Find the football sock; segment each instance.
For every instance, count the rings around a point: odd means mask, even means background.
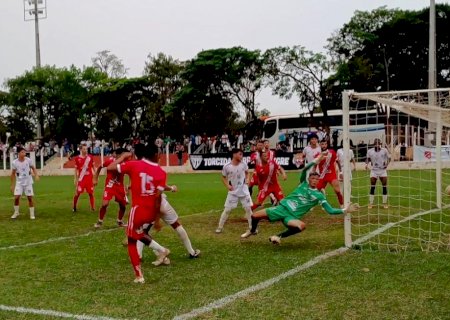
[[[186,231],[182,225],[180,225],[175,229],[183,243],[183,244],[186,249],[191,255],[195,254],[195,252],[193,248],[192,249],[192,245],[188,235]]]
[[[142,259],[142,255],[144,246],[144,243],[140,241],[137,241],[137,249],[139,257]]]
[[[123,205],[119,205],[119,207],[118,218],[116,219],[121,220],[122,220],[124,216],[126,209],[127,208]]]
[[[225,208],[221,215],[219,222],[218,228],[219,227],[221,230],[224,226],[225,222],[226,222],[231,211],[230,209]]]
[[[74,198],[73,199],[73,208],[76,208],[77,207],[77,203],[80,195],[79,194],[75,194]]]
[[[252,225],[252,209],[249,207],[245,207],[244,209],[245,211],[245,215],[247,219],[248,223],[248,228],[251,229]]]
[[[131,263],[133,267],[136,277],[141,277],[143,276],[141,268],[140,259],[139,255],[138,254],[136,240],[132,239],[133,238],[128,238],[128,251]]]
[[[254,203],[251,207],[251,209],[252,211],[259,207],[260,205],[256,203]]]
[[[19,213],[19,207],[20,206],[16,205],[14,207],[14,213]]]
[[[99,220],[103,221],[104,218],[106,213],[107,207],[108,206],[101,206],[99,213]]]
[[[252,217],[251,220],[251,232],[254,232],[252,233],[256,232],[257,226],[259,222],[259,219],[256,219]]]
[[[300,228],[296,227],[287,227],[289,228],[285,231],[277,235],[281,238],[285,238],[290,236],[301,232],[302,230]]]
[[[91,207],[93,209],[95,205],[95,199],[92,193],[89,193],[90,208]]]
[[[154,240],[152,240],[149,245],[150,248],[159,252],[162,252],[166,249],[160,245]]]

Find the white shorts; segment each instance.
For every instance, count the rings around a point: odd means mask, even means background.
[[[24,194],[27,196],[34,196],[33,187],[33,185],[31,184],[24,186],[20,184],[16,184],[14,191],[14,196],[20,196]]]
[[[177,221],[178,220],[178,216],[175,210],[166,199],[165,195],[163,195],[161,201],[160,211],[162,215],[161,214],[161,218],[166,224],[171,225]]]
[[[370,177],[372,178],[376,178],[387,177],[387,170],[385,169],[377,169],[375,170],[371,170],[370,173]]]
[[[225,203],[224,207],[228,209],[233,209],[237,207],[239,200],[242,206],[242,207],[247,208],[251,207],[253,204],[252,199],[250,195],[240,196],[236,196],[238,195],[228,193]]]

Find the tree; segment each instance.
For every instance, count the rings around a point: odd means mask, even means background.
[[[115,54],[113,54],[108,50],[104,50],[96,53],[96,56],[91,59],[93,67],[104,73],[111,78],[121,78],[125,76],[127,72],[127,68],[123,65],[122,60],[118,58]]]
[[[279,47],[267,50],[264,55],[265,57],[267,71],[269,75],[266,85],[271,87],[274,93],[285,99],[291,99],[293,95],[296,95],[302,108],[309,110],[312,116],[314,110],[320,107],[323,112],[326,119],[329,106],[324,89],[326,77],[330,69],[330,63],[324,55],[307,50],[301,46],[295,46],[293,47]]]

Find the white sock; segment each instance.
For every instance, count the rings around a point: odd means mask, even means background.
[[[33,207],[31,207],[29,208],[30,216],[34,216],[34,209],[36,208]]]
[[[150,248],[159,252],[160,253],[165,251],[166,249],[160,245],[154,240],[152,240],[149,246]]]
[[[19,213],[19,206],[17,205],[18,206],[14,206],[14,213]]]
[[[383,204],[387,204],[388,195],[384,195],[382,196],[383,202]]]
[[[193,248],[192,247],[191,242],[188,235],[186,231],[182,225],[179,225],[175,230],[178,234],[183,243],[184,246],[189,253],[193,255],[195,252]]]
[[[140,258],[142,259],[142,255],[144,246],[144,243],[140,241],[137,241],[137,250]]]
[[[218,228],[223,229],[224,225],[228,218],[231,211],[230,209],[226,208],[225,208],[221,215],[219,222]]]
[[[374,195],[369,195],[369,203],[372,204],[373,204],[374,200],[375,195],[374,197]]]
[[[249,229],[251,229],[251,223],[252,221],[251,216],[253,212],[252,213],[251,207],[247,207],[243,209],[245,210],[245,215],[248,221]]]

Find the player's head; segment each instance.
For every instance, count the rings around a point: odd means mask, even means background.
[[[270,148],[270,144],[269,140],[265,139],[267,140],[264,140],[264,148],[267,150],[271,149]]]
[[[19,158],[22,159],[26,156],[26,152],[24,148],[19,146],[18,146],[16,150]]]
[[[377,137],[374,141],[375,149],[379,150],[381,147],[381,140],[378,138]]]
[[[85,144],[81,144],[80,149],[80,154],[84,156],[87,155],[87,145]]]
[[[318,137],[316,133],[313,133],[309,135],[309,141],[311,145],[311,146],[316,147],[318,142]]]
[[[265,151],[261,153],[261,158],[262,162],[267,163],[269,158],[268,153],[269,152]]]
[[[233,148],[231,151],[232,157],[233,160],[242,161],[243,155],[243,151],[241,149],[237,148]]]
[[[117,158],[121,156],[120,155],[126,151],[124,148],[118,148],[113,151],[113,155]]]
[[[256,146],[256,150],[260,152],[264,149],[264,141],[262,140],[258,140]]]
[[[156,145],[152,143],[145,145],[144,159],[145,158],[153,162],[158,162],[158,149]]]
[[[328,148],[328,140],[326,139],[322,139],[320,142],[320,146],[322,151],[326,151]]]
[[[320,179],[320,177],[318,173],[316,172],[311,172],[309,175],[308,179],[309,185],[312,188],[316,188],[318,183]]]
[[[137,159],[140,160],[144,158],[145,154],[145,145],[140,143],[139,144],[135,144],[134,149],[134,153]]]

